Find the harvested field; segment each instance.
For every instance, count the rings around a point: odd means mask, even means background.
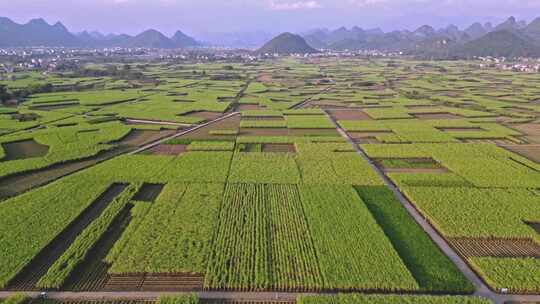
[[[236,111],[245,111],[258,110],[262,110],[266,108],[265,106],[262,106],[258,104],[240,104],[236,106]]]
[[[149,153],[156,155],[179,155],[186,152],[187,150],[187,145],[179,145],[181,144],[175,145],[166,145],[162,144],[155,147],[149,150]]]
[[[137,193],[135,194],[133,199],[136,201],[153,202],[155,201],[161,192],[163,190],[164,186],[163,184],[154,184],[144,183]]]
[[[540,144],[537,144],[533,145],[501,145],[501,147],[505,148],[505,149],[518,154],[528,159],[537,163],[540,163]]]
[[[377,138],[377,136],[381,135],[394,134],[394,132],[390,131],[372,131],[366,132],[350,131],[352,132],[347,132],[352,139],[357,143],[365,144],[370,143],[380,143],[380,142]]]
[[[1,161],[8,161],[40,157],[47,155],[49,148],[48,146],[40,144],[31,138],[30,140],[19,141],[6,143],[2,143],[2,146],[5,152],[5,156]]]
[[[460,116],[449,113],[411,113],[411,115],[418,119],[423,120],[437,120],[456,119],[462,119],[462,117]]]
[[[289,134],[289,130],[285,128],[243,128],[242,130],[241,128],[239,135],[244,136],[288,136]]]
[[[538,136],[540,136],[540,124],[536,123],[529,123],[525,124],[515,124],[510,126],[510,127],[523,133],[527,135]]]
[[[262,147],[262,152],[277,153],[296,153],[296,150],[294,144],[263,144]]]
[[[511,239],[485,238],[451,238],[449,241],[453,248],[462,256],[466,258],[475,257],[495,257],[512,258],[531,257],[540,258],[540,246],[531,239]]]
[[[112,200],[122,192],[123,192],[128,185],[126,184],[113,184],[104,192],[85,210],[50,243],[29,263],[25,267],[8,285],[8,290],[36,290],[35,285],[53,264],[64,252],[84,229],[101,214]]]
[[[330,110],[329,112],[332,117],[337,121],[344,120],[371,120],[372,118],[364,112],[360,110]]]
[[[112,275],[103,289],[110,291],[199,291],[203,289],[204,279],[204,275],[200,274],[183,274],[179,273],[175,274],[132,274]]]
[[[203,119],[206,121],[210,121],[215,119],[223,115],[223,113],[206,111],[192,111],[194,112],[190,112],[182,114],[179,116],[188,117],[194,117]]]

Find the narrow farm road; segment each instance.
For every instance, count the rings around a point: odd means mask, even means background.
[[[192,126],[192,124],[182,123],[173,122],[169,121],[151,120],[143,119],[132,119],[128,118],[124,120],[126,121],[126,122],[138,124],[138,123],[143,124],[149,124],[164,125],[179,126],[184,127],[188,127]]]
[[[540,301],[540,295],[504,295],[493,292],[484,282],[469,266],[450,246],[446,241],[418,211],[408,199],[403,195],[395,184],[386,176],[382,170],[378,168],[361,147],[356,143],[327,111],[324,111],[327,117],[332,121],[340,135],[346,139],[354,148],[359,155],[370,164],[372,168],[383,180],[386,186],[390,189],[412,217],[430,237],[443,252],[456,266],[475,287],[476,291],[474,295],[490,299],[497,304],[502,304],[508,301],[521,301],[525,302],[532,301]]]
[[[143,146],[129,153],[131,155],[137,154],[150,149],[159,145],[165,142],[187,134],[207,126],[223,120],[240,114],[239,112],[232,112],[217,118],[208,122],[202,124],[196,125],[190,128],[161,139],[153,142],[149,144]]]

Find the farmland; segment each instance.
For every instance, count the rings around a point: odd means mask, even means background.
[[[194,292],[352,292],[346,295],[298,297],[297,303],[489,303],[472,295],[482,283],[494,298],[502,292],[540,295],[540,166],[539,162],[540,75],[473,69],[473,62],[445,61],[430,63],[402,59],[322,58],[289,58],[243,63],[218,62],[201,64],[154,61],[132,63],[129,68],[144,75],[146,82],[78,79],[87,85],[52,74],[38,79],[53,86],[52,92],[33,94],[0,113],[0,289],[8,291],[53,290],[61,291]],[[160,298],[159,303],[198,303],[198,298]],[[10,91],[29,85],[26,78],[8,82]]]

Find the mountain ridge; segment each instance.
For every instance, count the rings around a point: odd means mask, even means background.
[[[35,47],[39,46],[52,47],[121,47],[162,48],[167,49],[196,47],[201,45],[195,39],[179,31],[173,36],[169,38],[157,30],[149,29],[135,36],[123,34],[117,35],[112,34],[106,35],[96,32],[90,33],[86,31],[76,34],[70,32],[60,21],[52,25],[48,23],[42,18],[31,19],[26,24],[19,24],[6,17],[0,17],[0,47]]]

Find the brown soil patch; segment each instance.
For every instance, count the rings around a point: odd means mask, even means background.
[[[185,113],[180,115],[180,116],[187,117],[192,117],[201,118],[205,120],[206,121],[210,121],[215,119],[223,115],[223,113],[206,111],[192,111],[194,112]]]
[[[257,77],[257,81],[264,83],[272,83],[273,81],[272,76],[269,74],[261,74],[261,75]]]
[[[175,155],[173,156],[179,155],[186,152],[187,150],[187,145],[167,145],[163,144],[155,147],[149,150],[149,153],[156,155]]]
[[[411,113],[411,115],[418,119],[423,120],[430,120],[449,119],[460,119],[463,117],[449,113]]]
[[[279,153],[296,153],[296,150],[294,144],[263,144],[262,147],[262,152]]]
[[[289,134],[289,130],[285,128],[242,128],[239,135],[244,136],[288,136]]]
[[[330,110],[330,115],[336,120],[371,120],[371,117],[364,112],[360,110]]]
[[[40,157],[47,155],[49,148],[48,146],[40,144],[33,139],[26,140],[6,143],[2,143],[2,146],[5,152],[5,156],[1,161],[8,161],[24,159]]]
[[[242,111],[259,110],[263,110],[267,108],[258,104],[240,104],[236,107],[236,111]]]
[[[117,291],[194,291],[203,289],[204,281],[204,275],[200,274],[164,274],[136,274],[116,275],[112,275],[106,285],[104,290]]]
[[[511,127],[527,135],[538,136],[540,136],[540,124],[536,123],[528,123],[526,124],[520,124],[512,125]]]
[[[533,257],[540,258],[540,246],[531,239],[525,239],[479,238],[451,238],[449,241],[453,248],[462,256],[466,258],[473,257],[506,257],[511,258]]]
[[[508,145],[500,146],[510,151],[518,154],[528,159],[537,163],[540,163],[540,144],[535,144],[537,145]]]

